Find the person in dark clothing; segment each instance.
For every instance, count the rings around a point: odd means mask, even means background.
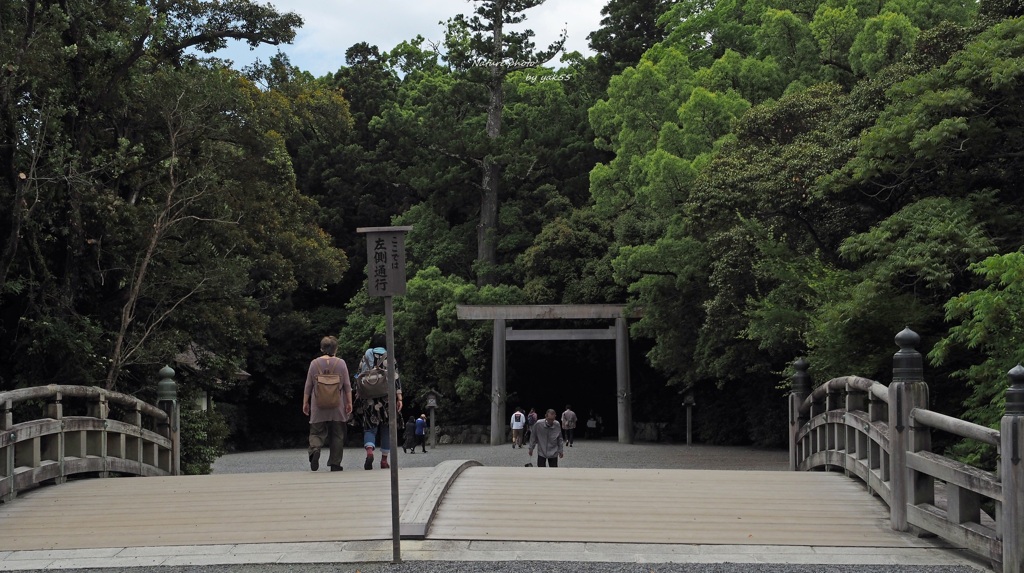
[[[525,428],[524,439],[527,442],[529,442],[531,437],[533,427],[538,420],[538,416],[536,412],[535,408],[530,408],[529,412],[527,416],[527,423]]]
[[[416,435],[416,423],[417,419],[415,416],[411,416],[405,425],[404,434],[403,451],[407,453],[415,453]]]

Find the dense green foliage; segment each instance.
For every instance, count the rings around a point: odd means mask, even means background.
[[[192,380],[227,378],[240,367],[253,377],[222,392],[239,447],[302,444],[301,377],[321,335],[336,334],[352,369],[371,334],[383,329],[383,304],[364,293],[365,249],[355,227],[410,224],[408,294],[395,300],[398,358],[410,407],[418,408],[426,389],[441,391],[444,420],[485,424],[489,413],[490,325],[456,320],[456,304],[631,303],[644,314],[632,327],[643,383],[655,378],[663,391],[634,396],[639,421],[675,422],[680,393],[696,394],[700,437],[717,443],[781,444],[787,371],[795,356],[807,356],[817,383],[847,373],[887,381],[895,333],[908,325],[922,335],[936,409],[988,425],[998,423],[1008,368],[1024,359],[1021,166],[1024,155],[1024,11],[1018,1],[705,0],[608,2],[588,56],[536,49],[527,24],[536,1],[476,1],[469,16],[453,15],[441,46],[414,37],[389,50],[357,42],[335,74],[316,79],[282,55],[241,73],[194,54],[215,49],[228,37],[271,43],[288,42],[299,19],[244,1],[209,4],[38,2],[20,0],[0,7],[0,111],[2,118],[0,197],[0,387],[71,379],[134,391],[150,383],[153,368],[193,343],[209,352]],[[548,404],[561,377],[611,351],[585,345],[517,350],[509,368],[520,401]],[[604,407],[576,380],[559,384],[580,393],[577,411]],[[967,447],[963,455],[984,465],[986,453]],[[598,368],[592,393],[605,393]]]

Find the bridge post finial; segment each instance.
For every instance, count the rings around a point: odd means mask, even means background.
[[[800,459],[798,437],[801,427],[808,421],[809,417],[801,412],[801,407],[811,391],[811,378],[808,372],[809,364],[805,358],[800,357],[793,364],[795,372],[792,377],[789,404],[790,431],[789,436],[790,470],[795,471],[799,470]]]
[[[907,506],[934,502],[934,490],[933,477],[910,469],[907,464],[907,452],[931,451],[930,428],[914,424],[912,416],[916,408],[927,408],[929,403],[929,389],[924,380],[923,358],[917,348],[922,338],[907,326],[895,336],[895,343],[901,348],[893,357],[892,382],[889,386],[889,422],[891,481],[891,526],[894,530],[905,531],[909,529]]]
[[[177,384],[173,378],[175,374],[174,370],[168,366],[164,366],[158,373],[161,378],[157,384],[157,397],[159,407],[168,414],[167,433],[172,443],[165,469],[172,475],[180,475],[180,408],[177,396]]]
[[[919,335],[908,327],[896,335],[895,340],[900,349],[893,357],[893,382],[923,382],[923,358],[917,348],[921,340]]]
[[[811,393],[811,379],[808,373],[809,363],[804,357],[799,357],[793,364],[795,372],[792,378],[792,391],[800,395],[804,398]]]
[[[1006,392],[1005,414],[1009,415],[1024,415],[1024,366],[1018,364],[1008,372],[1010,386]]]
[[[1000,460],[999,475],[1002,482],[1004,499],[1003,504],[1002,543],[1003,551],[1002,558],[1004,571],[1024,572],[1024,460],[1024,380],[1024,368],[1019,364],[1008,372],[1010,386],[1006,392],[1006,410],[1000,425]]]

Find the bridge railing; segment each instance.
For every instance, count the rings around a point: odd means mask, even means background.
[[[999,431],[929,410],[929,389],[923,378],[923,360],[916,348],[920,338],[908,328],[895,337],[900,349],[894,357],[893,381],[888,387],[878,382],[853,376],[832,379],[812,390],[807,361],[797,359],[790,401],[790,465],[792,470],[840,469],[860,479],[890,507],[891,528],[901,531],[929,532],[991,561],[995,569],[1008,573],[1024,573],[1024,466],[1021,462],[1021,436],[1024,432],[1024,369],[1019,365],[1010,371],[1005,413]],[[932,452],[931,437],[933,429],[996,446],[1000,459],[997,472],[988,472]]]
[[[100,477],[122,474],[145,476],[170,475],[178,473],[177,463],[179,446],[176,409],[170,407],[171,414],[132,396],[95,387],[68,385],[49,385],[0,392],[0,501],[10,501],[20,492],[47,483],[64,483],[69,476],[94,473]],[[85,415],[65,415],[65,409]],[[16,413],[29,419],[15,421]]]
[[[888,424],[888,389],[880,383],[854,376],[831,379],[808,395],[794,392],[791,399],[791,447],[790,465],[792,470],[809,470],[819,468],[840,468],[864,481],[870,490],[889,503],[891,496],[891,466]],[[806,376],[807,362],[798,363],[797,376]],[[794,399],[798,396],[804,396],[799,401]]]

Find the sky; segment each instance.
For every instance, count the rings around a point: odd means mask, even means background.
[[[443,39],[443,26],[438,23],[461,13],[468,15],[477,4],[468,0],[269,0],[280,12],[295,12],[305,20],[293,43],[280,46],[264,46],[252,51],[242,42],[234,42],[227,48],[218,52],[216,56],[234,61],[237,68],[250,64],[258,58],[265,62],[279,50],[287,54],[292,64],[318,77],[335,71],[344,64],[344,53],[350,46],[363,41],[379,47],[382,52],[388,51],[401,42],[421,35],[428,40],[439,41]],[[587,35],[600,27],[601,10],[609,0],[547,0],[541,6],[525,11],[526,21],[512,29],[531,29],[535,32],[534,41],[538,48],[544,48],[556,40],[564,27],[568,33],[566,51],[578,51],[588,56],[593,53],[587,46]]]

